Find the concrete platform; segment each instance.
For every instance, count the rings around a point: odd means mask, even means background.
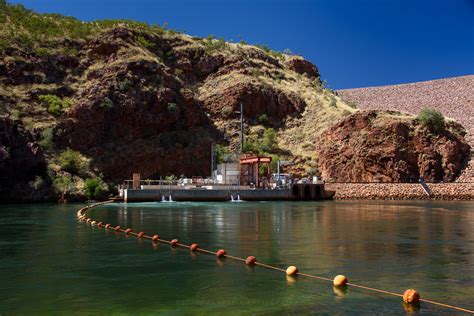
[[[125,202],[140,202],[161,201],[163,195],[166,199],[171,195],[173,201],[231,201],[233,197],[235,200],[239,194],[241,200],[248,201],[269,201],[276,200],[289,201],[294,200],[298,201],[311,200],[318,200],[331,199],[335,192],[328,192],[324,190],[324,184],[296,184],[288,189],[277,189],[273,190],[269,189],[264,190],[260,189],[241,189],[235,190],[214,188],[212,189],[201,189],[169,188],[163,187],[159,189],[125,189],[123,195]]]

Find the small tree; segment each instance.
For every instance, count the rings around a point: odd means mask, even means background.
[[[104,97],[104,98],[99,106],[102,108],[109,109],[113,108],[114,104],[112,100],[108,97]]]
[[[38,98],[42,104],[43,106],[47,108],[48,112],[55,116],[59,116],[63,111],[63,110],[68,108],[72,106],[72,101],[68,99],[62,99],[57,96],[49,94],[47,95],[40,95]]]
[[[59,164],[63,170],[72,173],[76,174],[80,172],[86,171],[88,168],[88,163],[86,159],[79,152],[69,149],[67,149],[60,154],[59,159]]]
[[[33,188],[35,190],[40,190],[45,187],[45,182],[41,176],[36,176],[34,181],[32,181],[29,183],[31,188]]]
[[[176,112],[177,108],[177,104],[175,103],[168,103],[167,107],[167,111],[168,113],[172,113]]]
[[[440,131],[444,128],[445,122],[444,116],[438,111],[436,109],[428,107],[424,107],[420,112],[417,117],[421,124],[426,127],[432,129],[430,130],[438,132]]]
[[[276,146],[276,134],[274,129],[272,128],[267,128],[264,133],[262,142],[260,146],[261,151],[269,153],[273,152]]]
[[[219,164],[225,162],[225,156],[229,154],[229,152],[223,145],[217,144],[215,147],[216,162]]]
[[[261,124],[265,125],[269,123],[269,119],[268,115],[264,113],[259,116],[258,115],[258,120]]]
[[[105,183],[101,178],[97,177],[95,178],[90,178],[85,181],[85,184],[84,189],[86,197],[90,199],[98,199],[102,197],[103,197],[104,193],[106,193],[108,189],[106,184]]]
[[[257,147],[254,143],[253,141],[248,141],[248,140],[244,142],[242,150],[243,153],[258,153],[258,151]]]
[[[64,200],[66,195],[71,194],[74,190],[74,184],[72,179],[71,176],[67,175],[62,175],[64,176],[59,176],[54,179],[53,183],[53,187],[56,193],[60,195],[61,196],[61,200]]]
[[[55,146],[54,141],[54,129],[52,128],[45,128],[41,133],[41,138],[39,142],[40,146],[46,151],[51,151],[53,150]]]

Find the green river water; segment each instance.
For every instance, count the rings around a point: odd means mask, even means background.
[[[253,268],[229,259],[221,261],[212,256],[203,254],[192,255],[187,249],[172,249],[167,245],[153,246],[149,240],[140,240],[78,222],[75,216],[81,205],[41,205],[0,205],[0,315],[110,314],[119,315],[164,315],[255,314],[262,315],[285,314],[359,315],[363,314],[400,315],[413,312],[422,315],[442,314],[451,315],[454,311],[423,303],[419,310],[405,310],[400,298],[371,293],[351,288],[345,292],[335,291],[330,283],[306,278],[288,279],[283,273],[258,267]],[[160,203],[113,204],[98,207],[89,213],[93,219],[152,234],[158,233],[165,239],[177,238],[183,243],[198,242],[202,248],[214,250],[224,248],[230,254],[242,257],[253,255],[261,262],[284,268],[295,264],[300,271],[331,278],[338,274],[345,274],[352,282],[400,293],[409,288],[416,288],[423,297],[474,310],[474,202],[372,201],[329,201],[324,202]]]

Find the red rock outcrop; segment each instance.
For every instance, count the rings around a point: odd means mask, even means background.
[[[282,119],[288,116],[303,112],[306,104],[298,95],[281,91],[271,86],[262,84],[248,80],[249,81],[239,82],[226,89],[218,86],[222,83],[218,82],[216,87],[208,88],[214,92],[211,94],[205,95],[200,98],[204,106],[212,113],[217,116],[226,117],[228,113],[223,112],[223,105],[233,110],[230,113],[240,110],[240,103],[242,103],[244,110],[244,116],[250,118],[257,118],[258,115],[265,114],[272,118],[278,119]]]
[[[287,67],[298,73],[302,74],[306,74],[308,77],[313,78],[319,78],[320,74],[318,69],[315,65],[310,62],[299,56],[291,56],[286,62]]]
[[[64,131],[62,138],[63,145],[79,151],[94,158],[93,164],[110,180],[117,181],[127,178],[134,172],[140,172],[145,177],[181,173],[192,175],[208,174],[209,167],[211,135],[215,132],[205,112],[198,101],[191,95],[179,92],[180,84],[158,63],[144,60],[115,64],[102,68],[89,75],[95,84],[86,86],[77,93],[78,102],[68,113],[63,125]],[[195,157],[195,163],[187,162],[184,156]],[[176,161],[181,161],[181,165],[176,166]]]
[[[457,132],[457,124],[453,123],[448,124],[447,128],[439,133],[433,134],[413,119],[394,117],[382,112],[368,111],[366,112],[357,112],[324,131],[318,138],[316,143],[319,166],[323,176],[327,181],[348,182],[416,182],[421,175],[426,181],[435,182],[442,181],[447,182],[454,181],[464,166],[468,157],[470,147]]]
[[[422,108],[427,106],[435,108],[447,117],[454,119],[463,125],[467,133],[465,137],[466,141],[470,144],[471,148],[474,147],[474,75],[464,76],[404,84],[341,90],[337,91],[344,99],[352,101],[362,110],[395,110],[415,114],[419,113]],[[457,181],[463,181],[470,182],[474,181],[474,155],[473,153],[468,167],[464,169]]]

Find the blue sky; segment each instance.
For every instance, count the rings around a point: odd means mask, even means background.
[[[309,59],[319,67],[322,77],[328,81],[329,86],[336,89],[390,84],[419,81],[470,74],[474,74],[474,0],[346,0],[272,0],[114,0],[10,0],[11,3],[20,3],[38,12],[59,13],[76,17],[86,21],[107,18],[125,18],[160,24],[167,22],[172,29],[184,30],[191,35],[206,36],[210,34],[237,42],[241,38],[250,43],[268,44],[273,49],[282,51],[286,48]]]

